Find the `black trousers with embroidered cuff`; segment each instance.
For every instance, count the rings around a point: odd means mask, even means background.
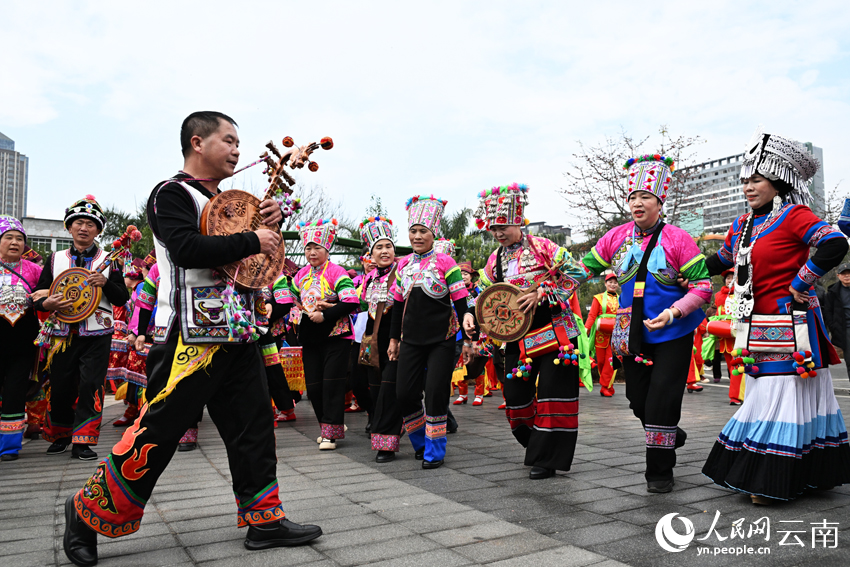
[[[237,525],[260,524],[278,520],[284,516],[278,495],[273,417],[263,364],[257,344],[223,344],[212,356],[209,364],[184,377],[164,399],[143,407],[139,418],[128,429],[82,490],[75,496],[75,507],[81,519],[104,536],[115,537],[138,531],[144,508],[158,479],[172,458],[183,434],[194,422],[205,405],[225,445],[237,507]],[[177,337],[165,344],[155,344],[150,351],[147,364],[149,381],[146,397],[152,400],[167,385],[177,346]]]
[[[102,415],[105,379],[108,368],[111,346],[111,334],[99,336],[80,336],[72,333],[67,339],[65,350],[56,352],[50,367],[51,379],[50,402],[47,425],[44,438],[52,442],[65,440],[75,444],[98,445]],[[73,406],[76,400],[76,410]]]
[[[371,441],[373,450],[384,450],[399,451],[399,444],[403,423],[402,417],[396,394],[398,366],[398,361],[389,361],[384,349],[381,359],[381,368],[369,367],[368,371],[370,379],[370,388],[377,392],[376,400],[371,430]],[[375,381],[380,381],[377,388],[372,387]]]
[[[316,345],[303,345],[302,350],[307,393],[322,430],[322,437],[330,439],[344,439],[344,416],[345,396],[347,389],[347,371],[352,340],[336,337],[331,337]]]
[[[450,387],[454,363],[455,341],[453,337],[437,343],[426,345],[412,345],[402,341],[399,348],[396,384],[396,392],[400,413],[407,422],[405,426],[412,442],[417,450],[418,439],[413,430],[423,428],[426,441],[426,461],[442,460],[445,454],[447,416],[451,391]],[[412,425],[413,420],[420,421],[420,417],[424,417],[421,427]],[[422,416],[423,406],[423,390],[424,392],[424,416]]]
[[[523,378],[502,379],[503,392],[506,404],[506,412],[514,436],[526,449],[524,465],[564,471],[570,470],[575,451],[578,428],[578,401],[579,375],[577,366],[560,364],[554,365],[558,353],[553,352],[533,359],[531,372],[527,380]],[[505,356],[505,372],[511,372],[519,364],[519,353],[508,351]]]
[[[684,391],[686,386],[693,345],[693,331],[682,337],[661,343],[653,344],[643,343],[642,353],[653,361],[653,366],[635,362],[635,357],[624,357],[623,362],[626,373],[626,395],[634,415],[640,419],[645,430],[646,448],[646,468],[645,477],[647,481],[660,481],[673,479],[673,469],[676,463],[676,445],[684,442],[684,431],[678,428]]]

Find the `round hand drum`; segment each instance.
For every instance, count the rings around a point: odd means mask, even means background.
[[[205,205],[201,220],[201,232],[206,235],[215,236],[254,231],[266,227],[258,223],[260,199],[245,191],[230,189],[217,195]],[[236,286],[241,289],[252,290],[259,290],[273,283],[282,271],[285,259],[285,242],[281,239],[278,248],[272,256],[259,253],[219,268],[232,279],[236,278]]]
[[[58,320],[67,323],[78,323],[90,317],[96,310],[101,300],[102,288],[91,286],[86,280],[93,272],[85,268],[74,267],[60,273],[53,282],[49,291],[50,295],[57,294],[62,294],[63,300],[70,300],[74,303],[68,308],[55,313]]]
[[[518,299],[525,294],[519,287],[506,283],[496,283],[483,291],[476,300],[475,313],[480,326],[489,336],[502,341],[511,342],[517,341],[527,333],[532,322],[531,313],[524,313],[519,306]]]

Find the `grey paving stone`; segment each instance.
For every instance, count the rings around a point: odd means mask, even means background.
[[[441,496],[425,492],[410,495],[410,494],[399,497],[385,498],[370,501],[362,504],[372,510],[378,511],[389,510],[397,508],[402,508],[410,506],[417,506],[445,501],[445,499]]]
[[[425,534],[438,531],[443,531],[449,527],[458,528],[485,523],[493,520],[492,516],[480,511],[474,510],[466,511],[438,516],[431,516],[411,519],[403,521],[398,524],[420,534]]]
[[[590,565],[599,566],[606,557],[572,546],[564,546],[495,562],[488,565],[492,567],[543,567],[547,566],[570,567],[582,567]]]
[[[562,544],[558,541],[534,532],[524,532],[522,533],[454,548],[452,549],[458,553],[476,562],[487,563],[519,556],[553,547],[557,547]]]
[[[380,542],[325,551],[325,555],[334,561],[345,567],[355,565],[370,565],[375,562],[432,550],[439,548],[438,544],[421,536],[415,535],[394,539],[390,542]]]
[[[376,562],[370,563],[370,567],[432,567],[436,565],[448,567],[461,566],[475,564],[469,559],[459,554],[447,549],[435,549],[420,553],[416,553],[412,554]]]
[[[412,531],[399,525],[389,524],[338,532],[331,534],[325,534],[313,543],[312,547],[318,551],[323,552],[327,550],[389,541],[391,545],[395,539],[417,535]]]
[[[305,563],[316,562],[326,558],[309,546],[282,548],[260,551],[249,551],[244,547],[242,539],[216,543],[204,544],[186,548],[192,560],[198,563],[227,558],[238,558],[238,565],[258,564],[263,565],[300,565]]]
[[[98,545],[98,556],[103,559],[121,556],[126,556],[138,553],[145,553],[154,550],[162,550],[181,546],[181,542],[170,533],[148,537],[132,538],[117,538],[113,539],[103,538],[99,538]]]
[[[99,546],[99,559],[110,567],[136,567],[159,566],[163,567],[184,564],[191,564],[191,560],[185,549],[178,547],[174,547],[167,549],[157,549],[145,551],[141,553],[128,555],[119,555],[107,558],[108,562],[103,560],[108,557],[101,555]]]
[[[525,528],[519,526],[508,522],[500,521],[496,521],[460,528],[456,527],[447,530],[425,534],[426,537],[436,542],[445,547],[453,547],[493,539],[500,538],[511,535],[527,532]]]
[[[620,521],[610,522],[568,530],[555,534],[549,534],[549,536],[565,543],[581,547],[585,547],[599,543],[609,541],[613,541],[647,533],[647,529],[641,527],[636,525]]]
[[[394,522],[398,522],[415,518],[419,518],[433,516],[440,516],[469,510],[469,507],[461,504],[444,501],[443,502],[383,510],[378,513]]]

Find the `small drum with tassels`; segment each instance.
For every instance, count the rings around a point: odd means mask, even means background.
[[[475,313],[478,322],[482,329],[489,337],[508,342],[515,342],[528,333],[532,320],[531,313],[524,313],[518,303],[518,299],[526,293],[517,286],[506,283],[496,283],[484,290],[476,300]]]

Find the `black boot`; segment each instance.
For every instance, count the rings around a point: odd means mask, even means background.
[[[687,433],[681,428],[677,427],[677,431],[674,448],[677,449],[685,445],[687,438]]]
[[[70,495],[65,501],[65,515],[66,523],[63,541],[64,551],[69,560],[77,566],[89,566],[96,565],[98,560],[97,553],[97,533],[80,520],[74,508],[74,495]]]
[[[423,460],[424,458],[424,452],[425,452],[424,448],[415,452],[415,456],[414,454],[416,460]]]
[[[395,452],[382,450],[377,452],[376,459],[376,463],[386,463],[391,462],[395,460]]]
[[[321,527],[314,525],[299,525],[285,518],[277,522],[258,525],[250,525],[244,545],[248,550],[258,550],[286,546],[296,546],[304,544],[317,538],[322,535]]]
[[[74,444],[72,447],[72,458],[73,458],[85,461],[93,460],[97,459],[97,454],[86,444]]]
[[[537,466],[533,466],[529,474],[529,478],[534,480],[539,479],[545,479],[555,475],[555,470]]]

